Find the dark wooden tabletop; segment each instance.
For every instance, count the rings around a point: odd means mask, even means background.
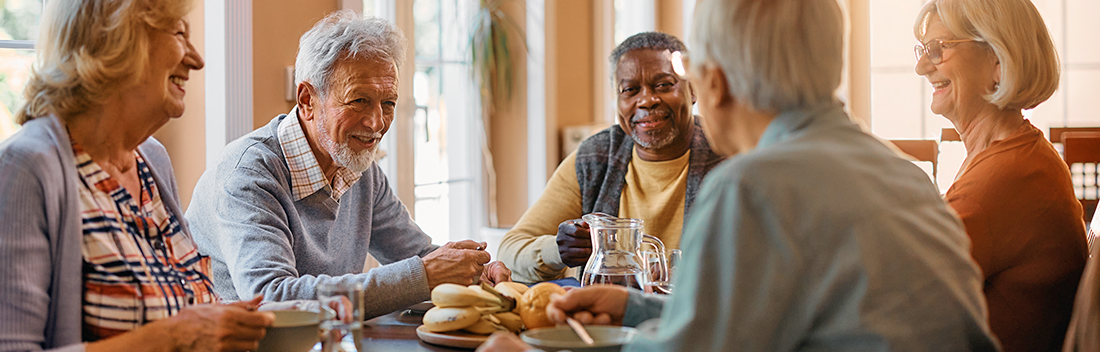
[[[473,350],[434,345],[421,341],[416,334],[416,328],[422,324],[422,315],[411,315],[398,311],[366,321],[363,326],[363,336],[362,345],[364,351],[391,351],[395,352],[414,351],[471,351]]]

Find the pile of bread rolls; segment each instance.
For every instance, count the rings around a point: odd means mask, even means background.
[[[509,331],[515,334],[525,329],[554,326],[546,316],[545,307],[549,302],[551,293],[565,294],[564,288],[552,283],[541,283],[530,288],[522,284],[511,282],[502,282],[493,287],[473,285],[468,287],[452,284],[441,284],[432,290],[431,299],[435,307],[427,311],[423,318],[424,327],[431,332],[465,331],[470,333],[487,335],[497,331]]]

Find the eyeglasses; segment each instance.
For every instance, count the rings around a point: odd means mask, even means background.
[[[914,46],[914,53],[917,61],[926,56],[932,64],[937,65],[942,62],[943,49],[945,48],[945,44],[949,44],[965,42],[982,42],[981,40],[975,39],[946,40],[936,39],[924,45],[918,44]]]

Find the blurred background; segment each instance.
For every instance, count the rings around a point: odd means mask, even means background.
[[[614,102],[607,57],[616,43],[637,32],[657,30],[688,39],[693,0],[197,0],[189,18],[193,42],[206,60],[206,69],[192,74],[187,86],[187,113],[156,133],[172,155],[183,203],[187,205],[198,177],[226,143],[292,109],[293,65],[299,36],[330,12],[347,9],[392,20],[408,37],[410,50],[401,79],[398,115],[382,144],[387,156],[380,160],[392,187],[435,243],[467,238],[489,241],[493,251],[504,230],[512,225],[538,196],[557,164],[585,137],[615,123]],[[913,71],[913,22],[923,0],[839,0],[849,20],[845,79],[838,93],[855,119],[884,140],[926,140],[935,148],[930,161],[917,162],[945,192],[966,155],[960,142],[950,140],[951,123],[929,111],[931,86]],[[1044,132],[1053,127],[1100,127],[1100,20],[1100,0],[1034,0],[1055,40],[1062,64],[1061,86],[1051,99],[1024,115]],[[11,112],[22,104],[22,88],[31,69],[38,23],[46,0],[0,0],[0,140],[17,131]],[[1078,167],[1095,171],[1095,163]]]

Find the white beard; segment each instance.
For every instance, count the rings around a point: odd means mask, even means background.
[[[649,141],[642,139],[649,136],[644,133],[634,130],[632,134],[635,143],[647,149],[660,149],[672,144],[680,134],[679,128],[674,126],[670,131],[667,136],[655,140]]]
[[[317,126],[320,144],[330,155],[337,166],[345,168],[355,173],[361,173],[367,170],[375,160],[375,156],[379,146],[378,144],[371,148],[356,152],[351,149],[346,142],[341,144],[335,142],[330,136],[329,132],[325,126],[325,122],[326,118],[319,116]],[[376,132],[374,133],[354,133],[353,135],[370,138],[382,138],[382,134]],[[349,135],[347,139],[350,139],[352,135]]]

